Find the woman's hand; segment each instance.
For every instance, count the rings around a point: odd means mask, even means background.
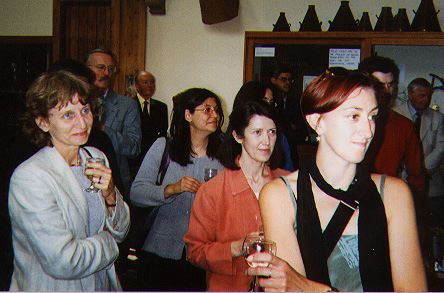
[[[263,267],[249,268],[246,273],[251,276],[258,276],[259,285],[265,289],[265,291],[274,291],[278,292],[289,291],[309,291],[326,292],[331,290],[331,287],[308,279],[294,270],[287,262],[279,258],[268,253],[256,253],[249,256],[247,261],[264,262],[269,262],[269,267]]]
[[[202,183],[193,177],[189,176],[184,176],[178,181],[176,183],[167,185],[164,190],[165,198],[167,198],[175,194],[178,194],[184,192],[189,192],[196,193],[199,188],[201,184]]]
[[[114,207],[116,204],[116,196],[115,187],[113,183],[112,176],[112,170],[106,166],[100,163],[88,163],[88,167],[85,171],[85,175],[93,175],[92,181],[94,182],[94,186],[101,190],[101,194],[105,200],[107,207]]]

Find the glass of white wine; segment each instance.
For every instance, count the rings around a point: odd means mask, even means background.
[[[276,253],[276,242],[269,240],[268,241],[262,233],[258,235],[248,235],[245,239],[243,243],[243,254],[249,266],[254,268],[257,267],[268,267],[269,263],[267,262],[250,262],[247,260],[248,256],[253,255],[251,254],[262,252],[266,252],[275,255]],[[252,284],[249,291],[255,292],[259,290],[257,282],[257,276],[254,277]]]
[[[105,160],[102,158],[87,158],[84,166],[84,170],[91,169],[89,166],[90,163],[99,163],[103,165],[105,165]],[[84,175],[91,181],[90,186],[85,189],[86,192],[92,193],[96,193],[100,191],[100,189],[96,187],[95,186],[93,180],[94,175]]]
[[[217,175],[217,171],[219,170],[212,168],[206,168],[204,171],[204,180],[205,182],[209,181],[209,180]]]

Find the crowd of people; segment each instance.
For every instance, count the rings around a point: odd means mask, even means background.
[[[9,289],[13,291],[245,291],[257,289],[253,282],[266,291],[427,291],[426,266],[434,266],[428,262],[427,234],[421,227],[444,207],[443,180],[440,168],[444,154],[444,115],[428,107],[434,90],[425,78],[415,78],[408,86],[409,101],[395,108],[390,106],[397,93],[399,70],[392,59],[377,56],[364,59],[357,70],[328,68],[308,84],[299,98],[289,94],[293,81],[291,68],[278,63],[267,80],[246,82],[234,99],[227,129],[223,132],[224,116],[221,98],[209,89],[192,87],[174,95],[170,124],[166,104],[154,99],[156,80],[152,73],[141,69],[135,72],[135,97],[121,96],[112,90],[116,61],[111,51],[96,49],[89,52],[84,61],[60,60],[34,81],[26,94],[26,109],[23,115],[23,132],[31,146],[22,154],[15,154],[8,195],[13,251],[13,270]],[[266,251],[258,244],[256,253],[245,253],[246,237],[272,240],[278,250]],[[126,269],[134,262],[138,284],[128,284]],[[302,143],[310,144],[310,137],[315,137],[311,153],[299,155],[297,146]]]

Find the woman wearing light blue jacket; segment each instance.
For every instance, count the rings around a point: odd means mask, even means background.
[[[121,290],[113,264],[119,253],[117,243],[124,239],[129,227],[129,210],[120,193],[114,186],[107,159],[100,150],[90,147],[80,147],[87,141],[93,120],[90,105],[90,86],[70,73],[60,71],[42,75],[34,82],[27,94],[27,108],[24,129],[36,143],[44,147],[15,170],[11,179],[9,195],[9,210],[11,221],[14,252],[14,269],[10,287],[10,291],[100,291]],[[101,158],[105,159],[105,165],[98,163],[89,166],[87,174],[94,176],[94,185],[100,191],[91,193],[84,191],[91,184],[84,174],[84,165],[88,157]]]

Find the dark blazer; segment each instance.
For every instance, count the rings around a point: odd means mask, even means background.
[[[146,118],[142,113],[142,108],[138,100],[137,96],[133,97],[133,98],[137,103],[140,117],[142,134],[141,147],[141,151],[139,155],[134,159],[130,159],[130,168],[133,178],[134,178],[148,150],[157,138],[167,136],[168,122],[168,114],[167,105],[159,100],[151,99],[150,102],[150,112]]]

